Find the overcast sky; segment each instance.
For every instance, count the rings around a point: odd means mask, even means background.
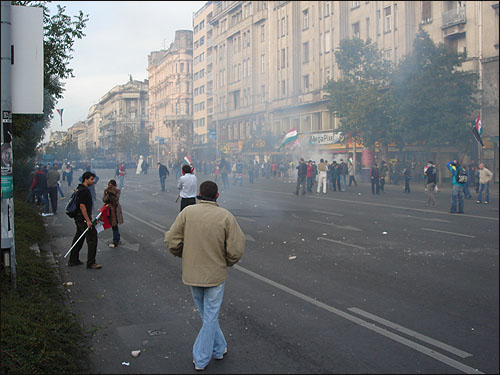
[[[193,13],[200,9],[207,1],[67,1],[55,1],[48,5],[51,15],[56,14],[56,5],[66,6],[66,15],[74,16],[81,10],[90,17],[84,32],[86,36],[75,42],[73,56],[70,65],[74,70],[75,77],[66,79],[64,97],[56,105],[57,109],[63,108],[63,126],[61,127],[59,114],[55,110],[51,126],[52,131],[66,130],[77,122],[86,119],[90,106],[97,103],[101,97],[115,86],[126,83],[130,73],[135,80],[147,80],[147,59],[150,52],[169,47],[174,38],[176,30],[188,29],[192,30]],[[46,131],[46,140],[50,134]]]

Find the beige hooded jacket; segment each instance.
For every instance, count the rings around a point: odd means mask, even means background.
[[[188,206],[180,212],[169,230],[165,234],[165,241],[170,252],[175,256],[182,257],[182,279],[184,284],[194,286],[207,287],[216,286],[225,281],[227,273],[227,266],[231,266],[237,263],[243,255],[245,243],[245,236],[233,215],[227,210],[218,206],[216,202],[201,200],[198,204]]]

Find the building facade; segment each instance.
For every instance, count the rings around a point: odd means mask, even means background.
[[[458,52],[467,52],[468,59],[461,69],[479,74],[481,113],[484,130],[485,148],[476,151],[477,158],[483,158],[495,171],[498,180],[498,31],[499,27],[498,2],[491,1],[245,1],[215,1],[209,2],[212,15],[210,22],[212,34],[207,47],[212,49],[211,70],[213,81],[213,97],[207,96],[207,103],[213,102],[213,114],[209,103],[207,117],[208,131],[217,128],[217,142],[221,153],[273,155],[283,134],[295,127],[303,137],[327,131],[335,132],[339,122],[329,113],[324,87],[328,80],[342,78],[335,62],[334,52],[344,38],[358,38],[376,43],[386,59],[397,65],[402,57],[412,53],[414,39],[420,27],[426,31],[436,44],[442,43]],[[323,150],[331,153],[352,151],[353,144],[322,145]]]
[[[149,121],[148,128],[150,136],[150,143],[155,144],[156,152],[155,160],[170,161],[181,159],[191,151],[193,135],[193,32],[189,30],[178,30],[175,34],[175,38],[168,50],[154,51],[148,56],[149,106]]]

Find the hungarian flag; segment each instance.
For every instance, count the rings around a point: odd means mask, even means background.
[[[111,224],[109,220],[110,212],[109,208],[105,205],[103,205],[98,211],[99,211],[99,213],[96,218],[97,219],[99,220],[99,223],[95,226],[98,233],[111,227]]]
[[[63,111],[65,109],[60,108],[62,109],[57,109],[57,111],[60,117],[61,127],[63,126],[63,119],[62,121]]]
[[[278,151],[280,151],[282,147],[295,141],[298,141],[298,133],[295,127],[287,133],[285,135],[282,141],[280,147],[279,145]],[[294,146],[296,145],[295,143]]]
[[[184,160],[185,163],[189,165],[192,165],[192,160],[188,157],[190,156],[186,155],[183,160]]]
[[[474,136],[478,143],[480,143],[483,148],[484,146],[484,144],[481,138],[482,130],[482,124],[481,122],[480,115],[478,115],[475,123],[472,127],[472,132]]]

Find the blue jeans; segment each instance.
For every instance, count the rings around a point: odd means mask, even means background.
[[[450,212],[452,212],[453,213],[457,211],[457,200],[458,202],[458,212],[463,214],[464,210],[464,187],[461,185],[455,184],[453,185],[452,186],[451,205]]]
[[[160,176],[161,191],[165,191],[165,184],[166,176]]]
[[[119,230],[118,225],[114,227],[112,227],[113,237],[113,243],[118,244],[120,240],[120,234]]]
[[[346,187],[346,175],[342,174],[340,175],[342,187],[342,191],[345,191]]]
[[[489,182],[485,184],[480,184],[478,194],[478,201],[481,202],[482,200],[482,193],[485,187],[486,187],[485,200],[485,202],[489,202]]]
[[[217,358],[222,357],[227,346],[227,344],[218,322],[218,316],[223,298],[225,282],[215,287],[199,287],[191,286],[192,295],[201,315],[203,323],[202,327],[193,346],[193,357],[196,367],[205,368],[208,364],[213,356]]]
[[[471,196],[472,198],[471,192],[470,194],[469,185],[468,187],[469,183],[467,181],[464,186],[464,194],[466,199],[470,198]]]
[[[122,189],[124,184],[124,176],[119,176],[119,188]]]

